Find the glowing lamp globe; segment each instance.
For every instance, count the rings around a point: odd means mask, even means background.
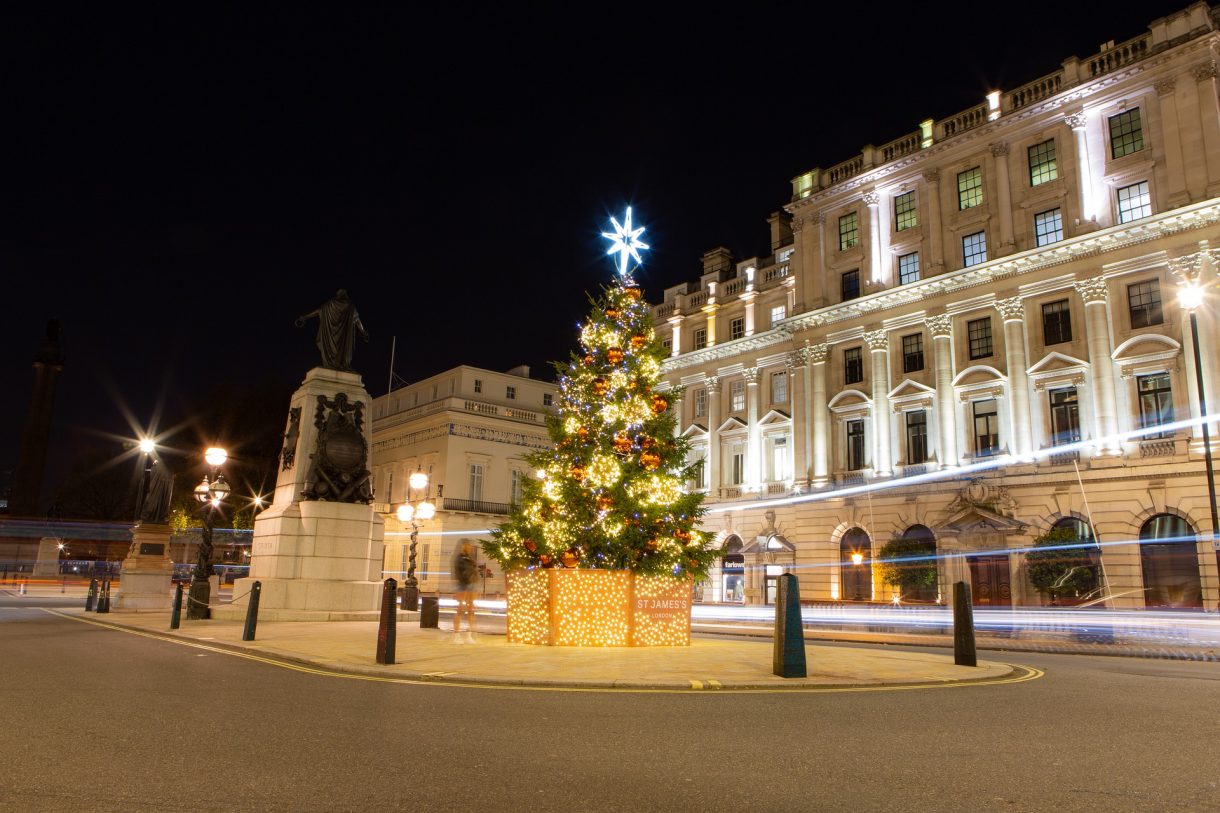
[[[225,449],[218,447],[210,447],[205,452],[205,460],[210,466],[217,467],[223,465],[227,459],[227,453]]]
[[[155,449],[155,442],[149,438],[144,438],[139,441],[139,448],[142,453],[147,454],[151,454]]]
[[[403,504],[398,507],[396,514],[399,521],[405,523],[411,521],[415,513],[414,507],[409,504]]]
[[[1203,299],[1203,292],[1202,288],[1194,284],[1187,284],[1178,289],[1179,304],[1185,309],[1192,312],[1196,310],[1201,306]]]
[[[851,560],[853,565],[858,565],[862,564],[863,560],[863,555],[860,553],[851,553]]]
[[[427,474],[420,471],[416,471],[409,476],[409,485],[411,489],[422,490],[428,486],[429,479]]]
[[[419,504],[416,510],[417,515],[420,520],[430,520],[435,514],[435,505],[426,501]]]
[[[201,483],[195,487],[193,491],[194,495],[199,502],[204,503],[208,502],[211,498],[209,493],[210,491],[210,484],[206,476]]]
[[[215,501],[223,501],[229,495],[231,488],[221,475],[216,481],[211,484],[211,492]]]

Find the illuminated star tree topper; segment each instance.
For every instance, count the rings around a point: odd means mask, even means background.
[[[617,219],[611,216],[611,222],[614,228],[614,232],[603,232],[602,236],[612,242],[607,254],[618,254],[617,264],[619,276],[625,280],[629,277],[634,268],[628,265],[633,258],[637,266],[643,262],[637,250],[642,249],[648,250],[649,246],[638,239],[641,234],[645,231],[644,227],[633,228],[632,219],[632,209],[627,207],[623,224],[619,223]]]

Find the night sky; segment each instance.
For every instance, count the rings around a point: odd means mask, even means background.
[[[391,337],[398,335],[397,373],[410,382],[462,363],[502,370],[524,363],[549,378],[551,359],[566,358],[592,292],[612,275],[600,231],[630,203],[652,247],[640,278],[648,298],[658,301],[663,288],[698,277],[701,252],[723,243],[739,258],[769,253],[766,217],[790,199],[789,178],[912,131],[923,117],[943,118],[980,102],[988,89],[1009,89],[1051,71],[1068,55],[1091,56],[1103,40],[1135,37],[1154,18],[1186,7],[1178,0],[1137,4],[1029,6],[1002,20],[922,6],[738,4],[733,14],[713,14],[706,5],[664,18],[645,6],[433,3],[427,10],[356,12],[337,6],[319,11],[215,13],[213,7],[134,14],[109,5],[97,16],[8,17],[0,27],[5,82],[0,266],[8,290],[0,332],[6,397],[0,400],[0,471],[13,467],[31,379],[30,364],[49,317],[62,320],[67,359],[58,396],[47,488],[51,494],[85,449],[115,444],[100,433],[129,434],[123,404],[145,426],[160,407],[163,428],[227,403],[249,403],[278,434],[289,393],[316,361],[312,328],[295,329],[292,320],[346,286],[373,340],[357,347],[355,364],[374,397],[386,391]],[[171,443],[192,450],[210,430],[181,432]]]

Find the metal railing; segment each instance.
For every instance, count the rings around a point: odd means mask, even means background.
[[[450,511],[488,514],[497,515],[507,515],[511,512],[512,504],[506,503],[445,497],[441,501],[443,510]]]

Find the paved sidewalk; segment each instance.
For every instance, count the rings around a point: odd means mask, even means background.
[[[377,624],[372,622],[267,622],[258,624],[256,642],[241,642],[242,623],[223,621],[184,621],[180,630],[168,631],[168,617],[126,613],[97,614],[70,609],[59,613],[90,621],[352,674],[439,682],[518,686],[638,689],[793,689],[944,685],[1012,678],[1029,672],[1003,663],[980,661],[978,668],[955,666],[951,654],[907,652],[807,645],[808,678],[784,679],[771,675],[772,643],[745,639],[695,639],[690,647],[644,648],[577,648],[510,645],[502,635],[478,635],[476,644],[455,644],[452,631],[421,629],[412,623],[397,625],[397,663],[391,667],[375,664]]]

